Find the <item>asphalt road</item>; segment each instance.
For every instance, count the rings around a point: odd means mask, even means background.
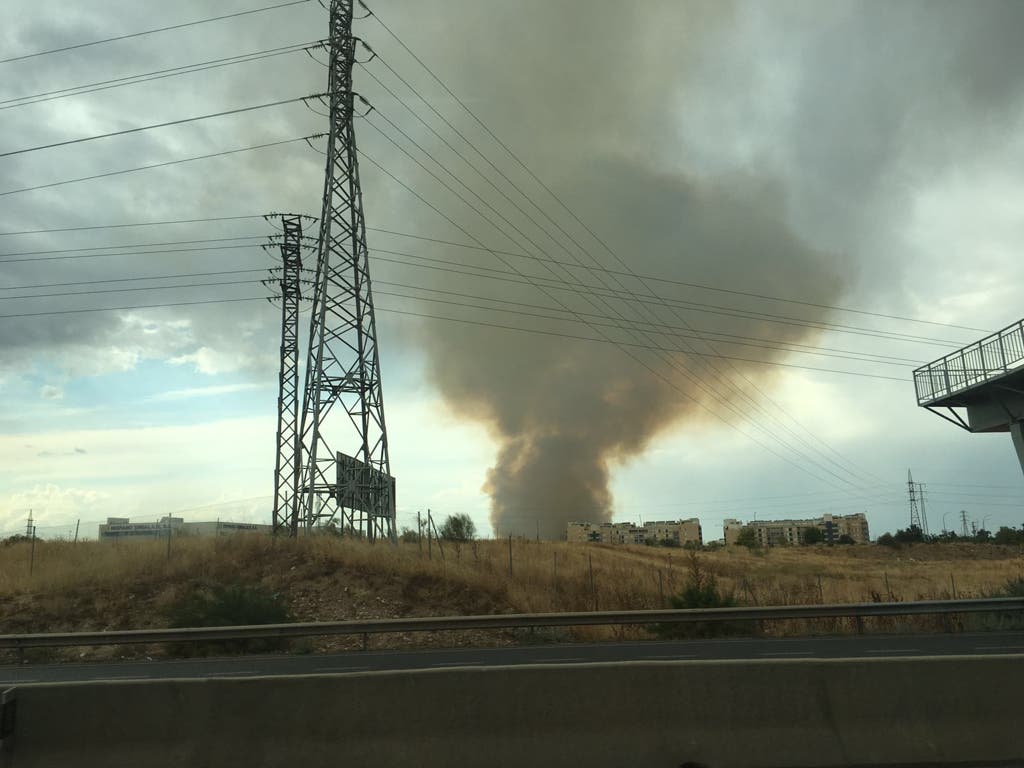
[[[362,672],[367,671],[534,664],[612,663],[624,661],[665,661],[767,659],[892,658],[941,655],[1024,654],[1024,631],[926,635],[880,635],[796,638],[740,638],[662,642],[606,643],[430,650],[372,651],[317,655],[276,655],[130,661],[110,663],[0,665],[0,685],[70,681],[267,676]]]

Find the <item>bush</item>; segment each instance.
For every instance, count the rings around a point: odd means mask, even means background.
[[[887,532],[877,538],[876,542],[878,545],[885,546],[897,549],[901,546],[900,542],[890,533]]]
[[[441,537],[446,540],[456,542],[467,542],[473,540],[476,535],[476,531],[475,524],[468,514],[460,513],[461,514],[449,515],[442,526],[439,532]]]
[[[808,545],[812,545],[822,543],[824,540],[824,533],[818,528],[812,527],[804,530],[802,537],[803,544]]]
[[[964,631],[1019,631],[1024,628],[1024,614],[1018,610],[994,613],[975,613],[963,615],[961,620]],[[993,597],[1016,598],[1024,598],[1024,575],[1006,581],[1002,588],[998,589],[989,596]]]
[[[737,536],[736,543],[737,545],[744,546],[750,549],[755,549],[758,545],[757,539],[753,529],[748,527],[744,527]]]
[[[996,596],[1001,597],[1009,597],[1024,598],[1024,576],[1007,581],[1003,588],[998,592]]]
[[[719,590],[714,574],[705,569],[696,552],[690,551],[688,565],[689,572],[688,581],[680,593],[670,598],[671,606],[676,609],[699,609],[736,607],[737,602],[732,595],[723,595]],[[659,636],[667,639],[704,638],[728,635],[754,634],[754,622],[699,622],[665,623],[655,625],[652,629]]]
[[[210,587],[199,586],[173,603],[165,612],[170,627],[201,627],[234,626],[288,623],[291,619],[287,605],[279,595],[268,593],[257,587],[245,585],[217,585]],[[208,655],[212,653],[238,653],[288,650],[288,639],[268,638],[264,639],[221,641],[204,641],[183,645],[177,644],[171,645],[171,650],[186,655]]]

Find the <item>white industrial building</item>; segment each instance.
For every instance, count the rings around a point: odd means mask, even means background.
[[[129,539],[160,539],[169,536],[193,536],[204,537],[228,535],[239,533],[271,533],[273,526],[266,524],[243,523],[226,521],[198,522],[185,522],[183,518],[164,516],[157,522],[131,522],[129,518],[115,517],[108,517],[106,523],[99,525],[98,538],[102,541]]]

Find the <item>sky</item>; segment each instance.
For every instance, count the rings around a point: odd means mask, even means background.
[[[414,526],[417,512],[468,513],[482,533],[557,536],[568,519],[702,519],[706,539],[721,537],[721,520],[867,513],[873,535],[908,525],[907,470],[924,485],[931,530],[955,527],[961,511],[987,528],[1024,523],[1024,478],[1007,434],[969,435],[916,406],[911,370],[1021,318],[1020,244],[1024,238],[1024,49],[1018,43],[1024,8],[1019,2],[712,2],[576,0],[447,0],[443,3],[378,0],[354,27],[363,47],[353,83],[374,110],[356,120],[392,470],[397,479],[399,526]],[[0,46],[0,534],[23,531],[30,510],[42,535],[92,534],[106,516],[270,521],[280,314],[261,282],[276,255],[259,247],[275,230],[261,215],[278,210],[319,215],[324,170],[321,103],[291,101],[326,90],[325,52],[300,50],[327,35],[327,11],[313,1],[43,55],[39,52],[266,7],[270,0],[82,1],[56,15],[27,0],[6,0]],[[248,107],[260,109],[30,152],[19,150]]]

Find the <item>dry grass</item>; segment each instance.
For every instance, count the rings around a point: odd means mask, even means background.
[[[297,621],[438,615],[657,608],[686,583],[689,565],[687,552],[660,548],[513,542],[511,575],[507,541],[483,541],[457,547],[446,543],[443,558],[435,543],[432,560],[415,544],[391,546],[325,536],[291,541],[252,536],[213,539],[174,539],[169,559],[164,542],[37,542],[32,576],[29,572],[30,544],[0,547],[0,633],[163,627],[165,609],[185,591],[204,584],[257,584],[284,597]],[[932,599],[990,595],[1024,572],[1024,558],[1019,550],[992,546],[930,545],[891,550],[875,546],[781,549],[757,553],[737,548],[700,553],[700,562],[742,604],[766,605]],[[438,636],[390,637],[387,645],[517,642],[514,632],[452,637]],[[574,638],[642,636],[643,628],[590,628],[572,632]],[[322,651],[352,646],[354,639],[329,637],[310,646]],[[817,631],[848,631],[842,621],[817,625]],[[794,628],[773,625],[771,632],[786,632]]]

